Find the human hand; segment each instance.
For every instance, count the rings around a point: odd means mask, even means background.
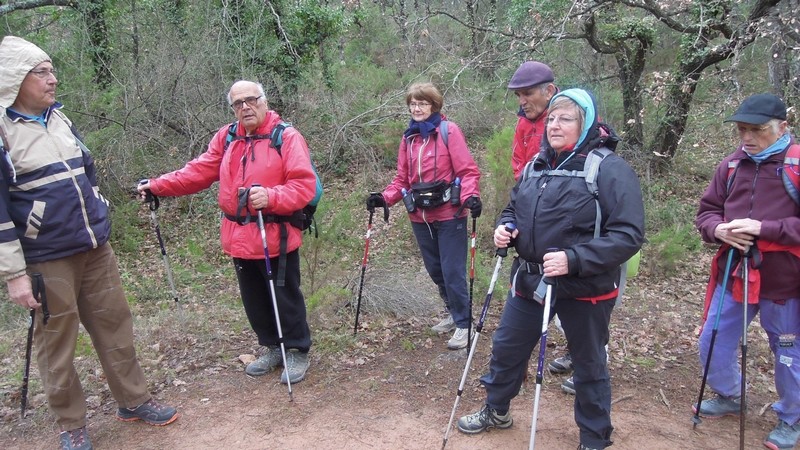
[[[248,199],[252,207],[257,210],[264,209],[269,206],[269,195],[267,189],[259,185],[255,185],[250,188],[249,193]]]
[[[41,304],[37,302],[33,296],[31,280],[28,274],[6,281],[10,300],[26,309],[40,308]]]
[[[366,201],[366,207],[368,211],[372,211],[376,208],[382,208],[386,206],[385,200],[382,194],[375,192],[371,192]]]
[[[465,202],[465,207],[471,209],[471,218],[476,218],[480,217],[482,210],[482,202],[478,196],[470,196]]]
[[[519,229],[515,229],[511,232],[509,232],[504,224],[500,224],[495,230],[494,237],[494,243],[497,248],[504,248],[508,247],[512,239],[516,238],[519,233]]]
[[[543,275],[546,277],[554,277],[567,275],[569,271],[567,255],[565,251],[560,250],[558,251],[548,252],[543,257]]]
[[[753,244],[755,237],[760,234],[761,222],[751,219],[736,219],[730,222],[721,224],[716,227],[714,231],[715,238],[739,250],[744,251]]]
[[[150,179],[141,179],[136,187],[140,198],[144,203],[148,203],[153,201],[153,195],[150,189]]]

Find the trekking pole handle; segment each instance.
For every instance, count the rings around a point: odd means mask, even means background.
[[[149,189],[144,189],[144,202],[148,204],[150,211],[156,211],[160,206],[160,202],[158,197]],[[139,185],[147,184],[150,181],[147,179],[143,179],[139,181]]]
[[[508,246],[504,248],[498,248],[496,251],[496,256],[505,257],[506,257],[508,252],[508,248],[513,246],[513,242],[514,241],[510,242]],[[516,228],[515,224],[513,222],[509,222],[505,224],[505,230],[510,233],[512,233]]]

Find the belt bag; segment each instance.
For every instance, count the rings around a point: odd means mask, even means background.
[[[415,205],[421,209],[437,207],[450,201],[451,193],[451,185],[442,179],[434,182],[429,182],[415,183],[411,185],[411,191]]]

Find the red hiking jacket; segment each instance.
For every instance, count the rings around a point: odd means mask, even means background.
[[[235,139],[224,149],[229,124],[219,129],[208,145],[207,151],[188,163],[183,168],[150,181],[153,194],[165,196],[177,196],[195,193],[207,188],[215,181],[220,181],[218,203],[224,214],[236,217],[238,202],[238,191],[240,187],[248,188],[255,184],[259,184],[268,189],[269,205],[261,213],[287,216],[302,208],[314,197],[316,190],[316,178],[312,168],[308,147],[302,135],[292,126],[283,131],[281,155],[272,147],[269,139]],[[257,223],[253,221],[244,226],[223,217],[221,227],[221,240],[223,251],[230,256],[245,259],[264,259],[264,251]],[[280,230],[281,224],[265,223],[270,258],[279,256]],[[273,128],[282,121],[279,115],[273,111],[269,111],[263,124],[252,134],[257,135],[269,135]],[[302,231],[286,223],[288,234],[286,252],[292,252],[302,245]],[[244,127],[237,127],[237,137],[246,135]],[[258,213],[248,205],[249,212],[255,217]]]

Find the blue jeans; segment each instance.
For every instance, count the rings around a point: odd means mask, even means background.
[[[437,286],[446,306],[458,328],[468,328],[472,323],[470,311],[469,298],[466,280],[467,248],[467,218],[428,223],[420,223],[412,222],[412,228],[419,246],[425,267],[430,277]]]
[[[756,314],[760,312],[760,322],[768,337],[770,348],[774,356],[775,375],[774,379],[779,401],[772,404],[778,418],[792,425],[800,419],[800,342],[797,337],[800,333],[800,297],[778,302],[761,298],[758,304],[750,304],[747,308],[747,324],[751,322]],[[721,285],[717,285],[699,341],[700,366],[703,371],[708,354],[719,302],[723,302],[718,325],[718,329],[708,373],[707,382],[712,391],[724,396],[739,396],[741,392],[741,374],[738,352],[743,331],[743,307],[741,303],[734,300],[730,291],[726,291],[720,300]]]

